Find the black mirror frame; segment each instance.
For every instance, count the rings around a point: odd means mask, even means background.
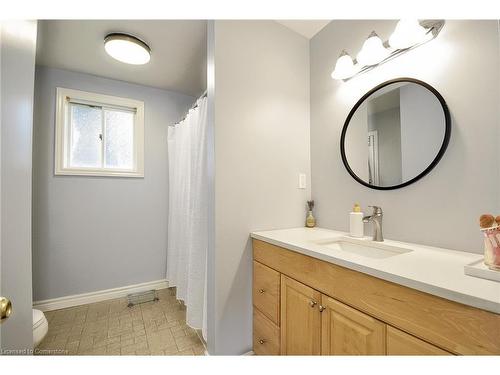
[[[348,115],[344,124],[341,135],[340,142],[341,157],[344,165],[350,175],[359,183],[367,187],[378,190],[392,190],[405,187],[419,180],[429,173],[438,163],[440,161],[446,150],[451,136],[451,116],[447,105],[444,99],[438,91],[433,87],[425,82],[412,78],[403,77],[386,81],[376,86],[361,97],[351,110]],[[442,107],[445,118],[445,133],[443,141],[438,153],[434,159],[425,170],[415,177],[398,185],[386,186],[379,186],[371,185],[358,177],[350,167],[347,160],[344,143],[347,130],[350,121],[356,111],[367,98],[375,92],[382,88],[394,83],[400,83],[405,82],[416,83],[426,88],[436,96]]]

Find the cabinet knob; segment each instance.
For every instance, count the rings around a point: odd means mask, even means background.
[[[261,345],[265,343],[265,340],[263,339],[259,339],[259,342]]]
[[[263,289],[259,289],[259,293],[261,293],[261,294],[265,292],[265,290]]]
[[[322,312],[326,309],[326,307],[322,305],[319,305],[319,311]]]
[[[313,300],[312,299],[309,303],[312,308],[314,308],[317,304],[317,302]]]

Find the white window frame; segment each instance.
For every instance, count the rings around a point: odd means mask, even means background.
[[[144,102],[127,98],[118,97],[71,89],[57,87],[56,92],[56,119],[55,150],[55,175],[105,176],[112,177],[144,177]],[[69,112],[69,103],[77,103],[135,111],[134,122],[134,149],[133,153],[134,167],[132,170],[123,170],[111,168],[99,168],[71,167],[68,165],[69,159],[69,149],[70,145],[69,138],[70,117]]]

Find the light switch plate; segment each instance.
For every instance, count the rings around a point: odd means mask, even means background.
[[[298,188],[301,189],[306,189],[307,182],[306,179],[306,174],[300,173],[299,176]]]

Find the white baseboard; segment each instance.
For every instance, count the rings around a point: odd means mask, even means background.
[[[168,288],[168,281],[164,279],[148,282],[116,288],[74,295],[33,302],[33,308],[43,311],[50,311],[92,303],[123,297],[131,293],[141,292],[156,289],[161,289]]]

